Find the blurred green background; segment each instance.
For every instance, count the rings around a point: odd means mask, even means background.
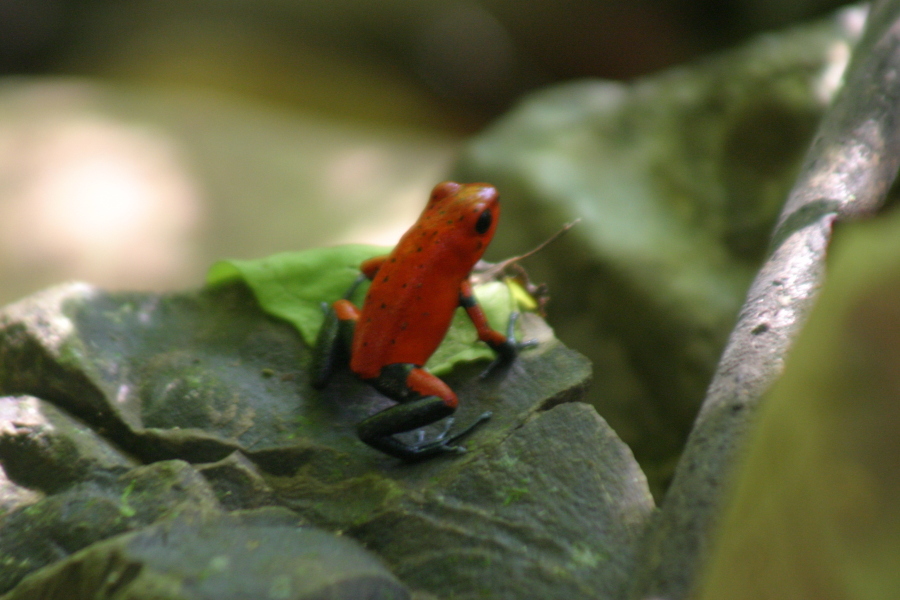
[[[0,0],[0,305],[61,280],[82,279],[111,288],[171,289],[199,284],[207,264],[222,256],[249,258],[283,250],[344,241],[391,243],[415,215],[428,189],[448,173],[462,142],[512,105],[523,93],[555,82],[584,77],[630,79],[735,44],[757,31],[781,27],[831,10],[839,1],[553,0],[378,0],[215,0]]]
[[[551,82],[586,76],[628,79],[734,43],[757,31],[777,28],[826,12],[842,3],[832,0],[799,0],[787,3],[774,0],[428,0],[334,0],[330,1],[290,0],[1,0],[0,5],[0,69],[5,73],[86,75],[123,80],[225,89],[292,107],[303,107],[338,117],[458,131],[471,130],[499,112],[525,91]]]

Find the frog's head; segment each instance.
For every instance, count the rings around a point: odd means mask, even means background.
[[[499,194],[495,187],[486,183],[476,183],[464,184],[448,181],[435,186],[422,216],[423,226],[437,232],[442,245],[453,246],[455,251],[470,256],[473,265],[481,256],[494,235],[500,214]]]

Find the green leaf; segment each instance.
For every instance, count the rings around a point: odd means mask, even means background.
[[[495,358],[495,354],[487,345],[477,340],[477,331],[465,311],[461,308],[456,311],[450,328],[442,343],[426,364],[429,371],[439,375],[449,372],[456,363]],[[513,297],[507,284],[495,281],[474,287],[475,296],[485,313],[492,328],[505,333],[508,324],[509,316],[515,306]]]
[[[253,292],[262,309],[267,313],[290,322],[300,333],[308,345],[313,345],[323,320],[322,302],[331,303],[342,296],[358,276],[360,263],[369,258],[388,253],[392,248],[366,245],[346,245],[298,252],[282,253],[257,260],[226,260],[215,263],[207,274],[207,285],[214,286],[242,280]],[[494,359],[494,353],[489,347],[477,340],[477,332],[463,309],[458,309],[445,339],[426,365],[429,370],[436,374],[448,373],[457,363],[484,359]],[[505,333],[511,311],[520,304],[507,283],[494,281],[474,287],[474,292],[492,327]],[[354,302],[361,306],[362,292]]]
[[[334,247],[320,248],[297,252],[279,253],[259,260],[226,260],[215,263],[207,273],[206,284],[212,286],[243,280],[253,292],[262,309],[269,314],[286,320],[295,326],[307,344],[313,345],[323,320],[322,302],[332,303],[343,295],[359,274],[359,266],[366,259],[390,252],[390,247],[363,245],[344,245]]]

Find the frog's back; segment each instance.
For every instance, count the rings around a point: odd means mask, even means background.
[[[499,207],[496,189],[486,184],[463,185],[447,182],[436,187],[431,199],[417,222],[404,235],[376,274],[368,291],[354,335],[351,369],[365,379],[376,377],[383,366],[396,363],[423,365],[440,344],[459,305],[460,286],[484,252],[493,235],[499,215]]]

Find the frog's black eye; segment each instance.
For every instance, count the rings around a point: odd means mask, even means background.
[[[479,216],[476,222],[475,227],[475,231],[479,234],[483,234],[487,232],[491,225],[492,221],[492,213],[488,210],[484,210]]]

